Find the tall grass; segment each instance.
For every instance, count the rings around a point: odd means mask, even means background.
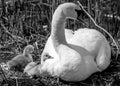
[[[34,60],[35,60],[39,59],[47,39],[50,34],[52,16],[57,6],[62,3],[67,2],[72,2],[76,3],[76,0],[1,0],[0,5],[0,60],[1,62],[5,62],[10,59],[12,58],[19,53],[21,53],[24,47],[28,44],[32,44],[34,45],[36,41],[38,44],[38,48],[36,48],[34,54],[33,53]],[[20,82],[22,86],[38,86],[42,85],[57,86],[57,85],[64,86],[111,86],[119,86],[120,84],[120,64],[119,59],[115,60],[116,49],[109,38],[105,33],[101,31],[108,39],[111,45],[112,51],[111,65],[104,71],[101,73],[96,73],[92,75],[86,80],[81,82],[73,83],[69,82],[59,81],[55,78],[48,76],[42,76],[38,79],[34,80],[35,79],[27,79],[23,77],[24,76],[21,72],[21,74],[17,73],[16,75],[20,75],[16,77],[18,77],[22,75],[23,75],[22,78],[23,79],[19,78],[18,83],[20,86]],[[120,37],[119,33],[120,33],[119,27],[120,28],[119,24],[120,22],[119,15],[120,17],[120,1],[116,0],[77,0],[79,1],[83,4],[85,9],[89,11],[90,14],[100,26],[104,27],[115,39],[119,45],[119,43],[118,39]],[[93,25],[89,20],[89,19],[84,16],[82,16],[85,23],[82,23],[68,19],[66,25],[66,27],[73,30],[77,30],[78,28],[89,27],[94,28],[100,30]],[[15,81],[16,83],[15,77],[14,79],[9,77],[9,82],[14,83],[12,86],[16,86]],[[12,76],[15,76],[15,73],[8,73],[7,71],[6,75],[9,76],[12,74]],[[27,85],[28,82],[32,82],[28,84]],[[20,80],[22,80],[24,81],[20,81],[19,81]]]

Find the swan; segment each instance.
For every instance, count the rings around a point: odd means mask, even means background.
[[[51,34],[48,39],[44,48],[43,52],[41,56],[41,64],[36,66],[38,68],[34,70],[39,70],[39,75],[43,74],[44,73],[48,73],[52,75],[52,76],[56,76],[66,81],[81,81],[86,79],[92,74],[96,72],[105,70],[109,65],[110,64],[111,52],[110,46],[104,35],[98,31],[94,29],[84,28],[78,30],[73,33],[72,31],[68,31],[68,30],[63,28],[65,28],[65,22],[67,18],[78,19],[79,16],[83,14],[81,8],[77,5],[73,3],[64,3],[60,5],[59,5],[57,9],[55,11],[53,15],[51,27],[52,28],[51,33]],[[48,55],[54,58],[50,58],[46,59],[47,58],[46,56]]]
[[[56,55],[57,53],[55,51],[53,46],[53,44],[51,44],[52,42],[51,42],[52,41],[50,37],[48,38],[48,41],[46,43],[44,50],[43,51],[41,56],[41,63],[43,63],[45,60],[48,59],[51,55],[52,57],[57,57],[57,55]],[[71,30],[70,29],[67,29],[67,28],[65,29],[65,37],[68,43],[68,40],[70,40],[74,34],[74,32]],[[49,53],[47,53],[48,51]],[[49,42],[50,41],[50,42]]]
[[[22,71],[23,69],[28,63],[33,62],[33,59],[30,53],[32,53],[34,51],[34,47],[31,45],[27,45],[23,51],[23,53],[16,56],[7,62],[7,65],[9,69],[13,70]]]
[[[34,62],[29,62],[31,63],[28,63],[26,67],[24,69],[24,73],[26,73],[30,76],[34,75],[37,74],[35,75],[39,74],[39,70],[37,70],[38,68],[38,63]]]

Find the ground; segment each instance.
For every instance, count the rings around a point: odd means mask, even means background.
[[[0,86],[119,86],[120,84],[120,64],[119,55],[117,60],[115,59],[115,51],[113,47],[111,47],[114,52],[114,53],[112,53],[111,63],[109,67],[105,70],[101,72],[98,72],[92,75],[87,79],[83,81],[77,82],[66,82],[54,77],[52,77],[49,75],[44,75],[44,76],[42,75],[39,77],[35,79],[34,77],[34,79],[29,77],[25,74],[21,72],[17,72],[8,70],[6,66],[6,61],[7,61],[5,57],[6,54],[3,55],[4,58],[1,58],[1,67],[3,71],[1,71],[0,76]],[[9,54],[9,57],[11,57],[15,56],[11,54],[11,56]],[[33,53],[33,56],[35,56],[35,53]]]

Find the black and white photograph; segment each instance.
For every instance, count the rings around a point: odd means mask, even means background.
[[[0,86],[120,86],[120,0],[0,0]]]

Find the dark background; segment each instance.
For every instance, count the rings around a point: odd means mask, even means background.
[[[98,25],[99,25],[108,31],[113,37],[118,45],[119,47],[120,41],[120,29],[119,31],[120,25],[120,0],[0,0],[0,62],[5,62],[9,60],[15,56],[20,53],[22,53],[24,47],[28,44],[32,44],[34,45],[36,41],[38,44],[38,48],[35,48],[35,50],[33,54],[33,57],[35,61],[39,58],[41,54],[47,39],[49,37],[51,28],[51,22],[52,16],[55,10],[59,4],[67,2],[72,2],[77,3],[77,1],[81,1],[80,2],[84,7],[88,13],[92,16]],[[16,79],[10,77],[16,76],[18,80],[17,83],[20,86],[72,86],[119,86],[120,84],[120,64],[119,55],[117,60],[116,58],[115,60],[116,52],[116,48],[113,42],[109,36],[104,32],[95,26],[90,19],[85,16],[82,16],[82,18],[85,23],[78,22],[74,20],[68,19],[66,24],[66,28],[73,30],[76,30],[82,28],[93,28],[98,30],[104,34],[108,40],[111,46],[112,52],[111,63],[109,67],[104,71],[100,73],[96,73],[92,75],[87,80],[75,83],[69,82],[58,81],[56,78],[53,78],[49,76],[42,76],[38,79],[30,79],[25,77],[23,73],[12,72],[8,71],[4,71],[3,70],[2,75],[4,72],[7,78],[7,82],[5,81],[4,76],[0,75],[0,81],[1,85],[5,86],[5,84],[10,85],[11,82],[13,84],[10,86],[17,86],[16,83]]]

